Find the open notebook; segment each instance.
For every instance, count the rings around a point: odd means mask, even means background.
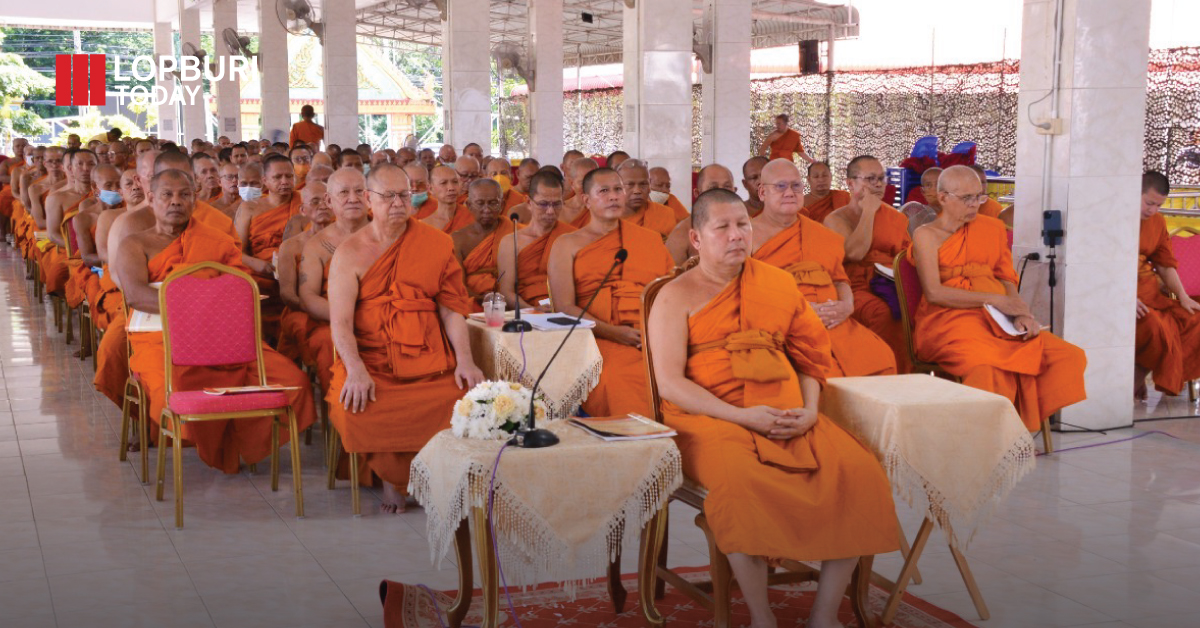
[[[626,417],[610,418],[573,418],[569,420],[571,424],[605,441],[619,441],[642,440],[673,437],[677,435],[673,429],[637,414],[632,414]]]

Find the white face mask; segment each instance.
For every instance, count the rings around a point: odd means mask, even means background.
[[[649,197],[651,201],[660,204],[665,204],[669,199],[669,193],[651,190],[649,193]]]
[[[250,186],[238,188],[239,196],[245,201],[252,201],[262,197],[262,191],[260,187]]]

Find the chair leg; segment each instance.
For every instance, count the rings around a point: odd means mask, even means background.
[[[279,423],[277,415],[272,421],[272,434],[270,467],[271,483],[271,488],[272,492],[278,492],[279,476],[279,450],[280,446],[279,437]],[[290,445],[295,446],[294,440]]]
[[[62,303],[66,340],[66,344],[70,345],[74,343],[73,322],[73,311],[66,303],[64,299]]]
[[[695,523],[705,534],[709,548],[714,620],[713,628],[731,628],[731,595],[733,574],[728,559],[724,553],[719,550],[707,522],[705,515],[701,513],[696,516]]]
[[[129,442],[129,435],[131,427],[131,412],[129,396],[130,392],[128,383],[127,381],[123,397],[122,408],[122,418],[120,432],[120,443],[119,460],[123,462],[127,460],[127,453]],[[146,477],[140,478],[144,481]]]
[[[668,549],[669,543],[660,540],[660,549],[657,561],[659,569],[666,569],[668,562]],[[655,581],[654,600],[660,600],[665,597],[666,581],[661,578],[656,577]],[[669,529],[669,508],[664,507],[661,515],[663,519],[661,524],[662,528],[662,534],[665,538]]]
[[[619,547],[612,561],[610,561],[607,571],[607,588],[615,613],[619,615],[624,612],[625,603],[627,596],[627,592],[621,581],[621,576],[622,554]]]
[[[293,479],[294,495],[296,503],[296,515],[299,519],[304,517],[304,507],[302,486],[300,451],[295,445],[297,434],[297,420],[293,410],[289,405],[288,410],[289,427],[291,442],[293,443],[290,447]]]
[[[326,462],[327,466],[327,489],[334,490],[336,483],[336,475],[337,459],[340,447],[339,436],[335,430],[330,432],[328,437],[329,445]]]
[[[361,517],[360,489],[359,484],[358,457],[356,453],[348,453],[349,460],[351,481],[352,499],[352,506],[354,517]]]
[[[1047,454],[1053,454],[1053,446],[1049,418],[1044,418],[1041,423],[1041,429],[1044,448],[1044,452]]]
[[[852,578],[849,589],[849,595],[852,606],[859,628],[876,628],[875,615],[870,610],[870,596],[869,592],[874,555],[860,557]]]
[[[149,429],[149,405],[147,396],[144,388],[138,385],[138,421],[140,441],[139,448],[143,484],[148,483],[150,434]],[[182,425],[176,433],[176,440],[181,439]],[[160,441],[159,448],[164,446]]]
[[[156,501],[164,501],[165,467],[167,440],[165,425],[165,418],[160,428],[159,445],[157,453],[156,492]]]
[[[183,524],[184,509],[183,498],[182,467],[182,439],[178,437],[172,439],[173,459],[173,467],[175,498],[175,519],[176,529],[183,529]],[[175,422],[175,434],[181,434],[183,421],[180,419]]]

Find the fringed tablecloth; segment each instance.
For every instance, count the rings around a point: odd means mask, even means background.
[[[501,567],[509,585],[527,586],[542,582],[561,582],[570,591],[581,581],[603,575],[611,559],[623,545],[635,539],[682,482],[681,456],[672,439],[606,443],[560,420],[547,426],[562,439],[558,445],[540,449],[505,448],[495,480],[492,512]],[[504,441],[485,441],[456,438],[447,430],[438,434],[422,449],[412,463],[410,492],[425,508],[432,559],[438,567],[454,543],[455,530],[473,507],[487,508],[493,468]]]
[[[928,516],[945,531],[951,544],[962,549],[1017,482],[1035,467],[1034,443],[1011,402],[1002,396],[930,376],[914,375],[830,378],[821,397],[820,411],[857,437],[880,458],[893,486],[901,498],[919,509],[927,509]]]
[[[564,337],[567,331],[535,331],[523,333],[507,333],[474,320],[468,320],[473,355],[478,366],[489,379],[516,382],[531,388]],[[540,385],[538,390],[546,394],[547,405],[552,417],[559,418],[573,416],[591,391],[598,384],[602,365],[601,354],[590,329],[576,329]]]

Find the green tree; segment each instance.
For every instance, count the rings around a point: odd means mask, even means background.
[[[28,99],[32,94],[52,88],[53,84],[50,80],[27,66],[21,56],[12,53],[0,52],[0,136],[10,136],[15,133],[22,135],[40,135],[48,131],[48,125],[34,112],[16,105],[14,101]],[[0,31],[0,49],[2,49],[4,34]]]

